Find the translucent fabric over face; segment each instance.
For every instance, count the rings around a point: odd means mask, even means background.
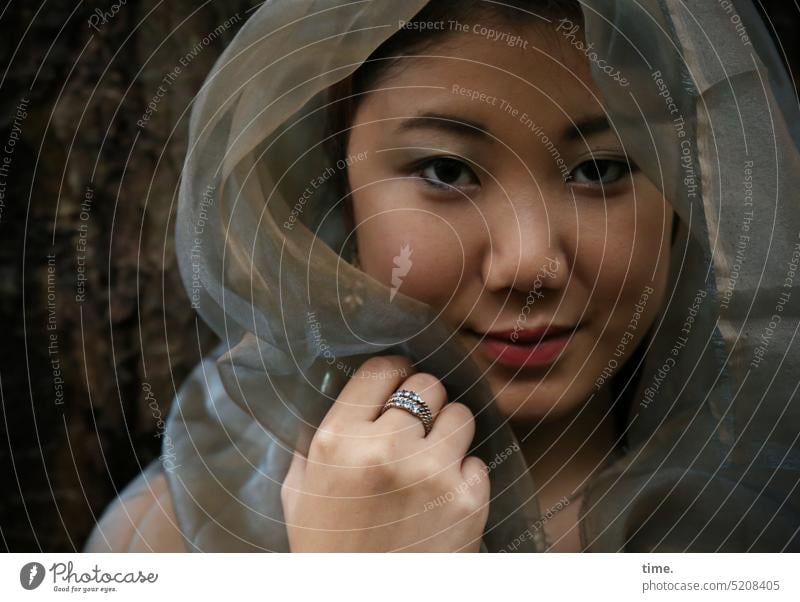
[[[350,375],[370,354],[401,353],[444,381],[450,399],[467,404],[476,416],[476,454],[492,466],[490,514],[482,542],[483,551],[544,551],[538,489],[520,454],[509,454],[518,444],[479,371],[430,306],[388,288],[348,263],[344,205],[325,176],[334,168],[323,151],[325,89],[354,71],[382,43],[426,4],[425,0],[394,1],[271,0],[254,12],[214,67],[195,102],[177,219],[177,250],[184,283],[195,308],[224,341],[216,353],[199,366],[179,391],[167,425],[174,465],[165,467],[180,526],[196,551],[289,551],[279,491],[295,448],[306,455],[312,434]],[[610,120],[635,164],[661,189],[680,217],[664,308],[649,339],[627,419],[625,455],[592,479],[582,500],[579,528],[585,551],[800,551],[800,494],[798,310],[800,306],[800,204],[794,198],[800,176],[796,144],[787,125],[798,123],[797,107],[772,44],[749,1],[587,0],[582,2],[588,58]],[[609,76],[612,65],[630,85]]]

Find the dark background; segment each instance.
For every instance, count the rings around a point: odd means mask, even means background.
[[[173,244],[174,214],[180,170],[185,152],[189,104],[218,55],[259,2],[255,0],[122,0],[115,2],[9,1],[0,10],[0,164],[8,156],[7,173],[0,172],[0,251],[0,470],[0,551],[79,551],[100,514],[115,495],[151,461],[160,455],[159,418],[165,419],[176,390],[191,369],[214,344],[215,337],[196,317],[178,276]],[[789,66],[800,68],[800,8],[795,0],[757,0]],[[83,263],[85,298],[77,301],[79,264]],[[137,125],[154,99],[155,108],[146,124]],[[164,77],[178,66],[181,72],[165,86]],[[233,17],[233,24],[214,35],[214,30]],[[178,60],[199,48],[184,67]],[[2,151],[9,140],[15,142],[12,153]],[[56,390],[57,369],[64,384]]]

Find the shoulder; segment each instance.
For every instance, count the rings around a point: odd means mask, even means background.
[[[83,552],[183,552],[187,550],[174,513],[172,499],[166,478],[159,462],[152,464],[124,489],[118,497],[108,506],[90,535]]]

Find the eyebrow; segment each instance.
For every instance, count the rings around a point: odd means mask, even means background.
[[[493,137],[485,126],[479,122],[468,120],[458,116],[441,113],[425,112],[401,121],[397,128],[397,132],[403,132],[426,129],[439,131],[464,138],[480,139],[485,141],[494,142]]]
[[[444,113],[426,112],[402,120],[397,128],[398,133],[417,130],[434,130],[464,138],[478,139],[490,142],[497,142],[484,124],[457,116]],[[568,125],[562,132],[562,139],[572,142],[579,142],[585,138],[605,133],[611,130],[611,126],[607,119],[604,115],[595,115],[577,121]]]
[[[574,142],[579,142],[586,138],[605,133],[611,131],[611,126],[607,119],[604,115],[596,115],[579,120],[574,123],[567,126],[562,134],[563,139]]]

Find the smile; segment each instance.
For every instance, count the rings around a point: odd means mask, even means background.
[[[508,331],[496,333],[480,333],[473,331],[467,331],[473,336],[479,337],[479,349],[488,359],[503,364],[516,367],[527,366],[544,366],[550,364],[565,350],[578,327],[554,327],[531,330]]]

